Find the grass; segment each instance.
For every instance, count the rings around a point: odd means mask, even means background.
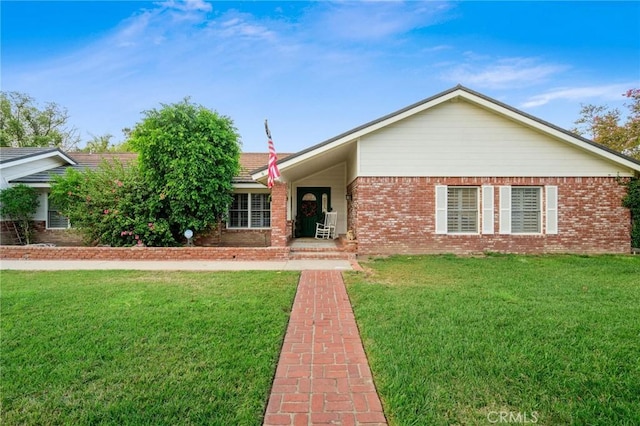
[[[3,271],[1,278],[1,392],[3,424],[89,424],[152,425],[196,424],[219,425],[257,425],[261,424],[299,274],[268,272],[198,273],[171,273],[116,271],[63,272],[21,272]]]
[[[349,293],[385,412],[391,425],[466,425],[516,422],[543,425],[640,425],[640,257],[622,256],[585,257],[575,256],[493,256],[482,258],[462,258],[451,256],[396,257],[364,263],[367,274],[348,274],[346,278]]]

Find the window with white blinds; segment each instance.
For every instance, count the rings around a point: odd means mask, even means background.
[[[447,233],[478,233],[478,228],[479,204],[477,187],[447,187]]]
[[[542,206],[541,199],[541,187],[514,187],[511,187],[511,233],[541,233]]]
[[[269,194],[243,193],[233,194],[233,202],[229,208],[228,217],[228,228],[266,228],[270,227],[270,205]]]

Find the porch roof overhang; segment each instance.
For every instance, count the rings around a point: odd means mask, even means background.
[[[359,138],[411,116],[448,101],[453,102],[463,100],[471,103],[550,136],[557,140],[618,164],[636,173],[640,173],[640,161],[624,155],[588,139],[582,137],[510,106],[460,85],[450,89],[341,134],[290,156],[277,162],[281,175],[285,181],[291,181],[309,175],[345,160],[355,147]],[[252,172],[252,179],[262,183],[266,182],[268,175],[266,166]]]
[[[289,161],[291,157],[278,161],[279,170],[281,174],[281,179],[286,182],[294,181],[309,176],[345,161],[356,149],[357,138],[352,138],[348,140],[337,140],[330,144],[324,143],[320,151],[317,150],[318,146],[313,147],[293,155],[295,161]],[[267,167],[263,167],[252,172],[252,178],[256,181],[266,185],[268,176]]]

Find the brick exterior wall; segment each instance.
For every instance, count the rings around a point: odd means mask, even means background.
[[[274,260],[285,260],[289,258],[289,247],[250,248],[230,247],[185,247],[175,248],[141,247],[120,248],[104,247],[51,247],[29,246],[0,246],[0,259],[47,260],[175,260],[255,260],[259,261]]]
[[[285,247],[291,238],[291,222],[287,220],[286,216],[287,208],[287,186],[285,183],[277,182],[271,189],[271,245],[274,247]]]
[[[197,236],[194,240],[195,246],[210,247],[269,247],[270,243],[271,233],[270,229],[261,229],[257,230],[243,229],[227,229],[223,222],[219,227],[205,234]],[[84,246],[82,237],[78,232],[73,229],[46,229],[46,225],[44,221],[37,221],[33,223],[36,230],[33,235],[33,243],[40,243],[53,244],[57,246]],[[17,244],[17,240],[5,221],[0,221],[0,243],[3,245],[13,245]]]
[[[228,229],[223,222],[219,228],[215,228],[210,232],[204,235],[197,236],[194,240],[195,246],[214,247],[269,247],[270,243],[271,233],[269,229]]]
[[[613,178],[494,178],[360,177],[350,184],[347,192],[352,194],[353,198],[348,207],[348,229],[354,229],[359,254],[430,253],[445,253],[468,254],[486,252],[535,253],[630,253],[630,212],[620,203],[627,190]],[[556,185],[558,189],[558,235],[499,235],[499,189],[501,185],[526,185],[535,186]],[[443,235],[435,233],[435,185],[477,186],[494,185],[494,234],[460,235]]]

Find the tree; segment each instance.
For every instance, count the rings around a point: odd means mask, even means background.
[[[33,231],[31,223],[39,205],[38,194],[34,188],[19,183],[18,185],[4,189],[0,193],[0,215],[11,220],[15,221],[21,238],[26,244],[30,244]]]
[[[144,112],[145,118],[131,130],[130,144],[139,154],[138,159],[143,178],[162,203],[163,218],[167,220],[174,238],[179,239],[187,228],[196,233],[208,230],[225,214],[232,201],[232,180],[239,170],[240,139],[231,119],[191,102],[186,97],[181,103],[162,105],[161,110],[154,109]]]
[[[113,135],[107,133],[101,136],[91,135],[92,139],[87,142],[84,148],[79,149],[80,152],[95,153],[108,153],[129,152],[133,151],[128,141],[125,141],[118,144],[115,144],[111,142]]]
[[[46,103],[44,107],[40,108],[32,97],[26,94],[18,92],[0,92],[0,146],[5,147],[56,147],[66,150],[74,149],[79,141],[77,129],[68,125],[69,117],[67,109],[52,102]]]
[[[106,134],[101,136],[91,135],[92,139],[87,142],[84,148],[80,149],[79,152],[96,153],[114,152],[115,146],[111,142],[112,134]]]
[[[622,95],[630,100],[625,106],[629,108],[629,114],[625,122],[621,123],[622,118],[621,113],[618,109],[610,109],[605,106],[583,105],[580,112],[580,118],[574,123],[578,125],[573,131],[578,134],[589,137],[594,141],[636,159],[640,159],[640,89],[631,89]]]

